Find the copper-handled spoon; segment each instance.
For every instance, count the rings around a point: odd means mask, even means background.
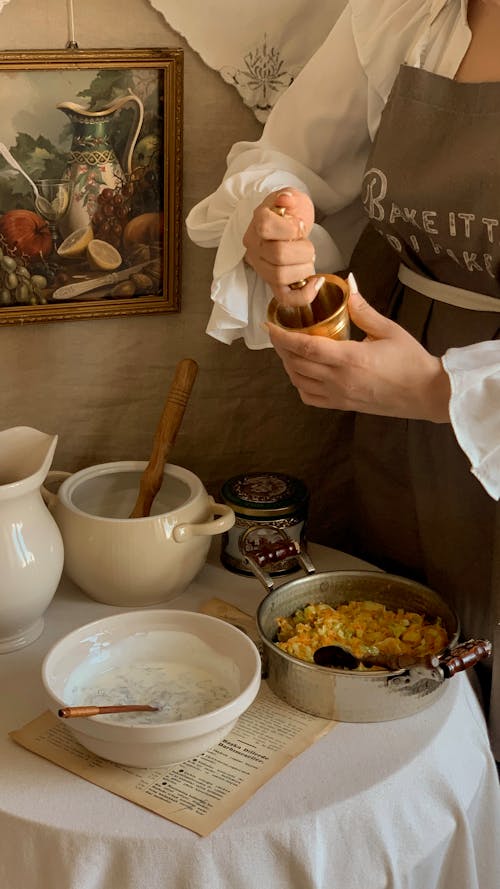
[[[58,710],[58,716],[62,718],[68,718],[87,717],[104,714],[114,713],[154,711],[159,711],[161,707],[152,705],[132,704],[127,704],[123,705],[117,705],[95,706],[90,705],[82,706],[66,706]]]
[[[180,427],[188,400],[197,375],[198,367],[197,363],[191,359],[183,359],[178,363],[175,373],[154,438],[151,457],[141,477],[138,497],[129,518],[140,518],[149,516],[153,501],[161,486],[163,480],[164,468]]]

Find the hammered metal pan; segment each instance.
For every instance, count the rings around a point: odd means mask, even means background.
[[[278,697],[295,707],[310,714],[339,721],[363,723],[385,721],[408,716],[425,709],[445,692],[449,680],[457,673],[467,669],[491,654],[491,643],[487,640],[469,640],[459,645],[460,625],[458,617],[437,592],[419,583],[399,576],[378,571],[349,570],[317,572],[306,553],[299,552],[295,540],[286,545],[294,548],[306,575],[284,583],[275,588],[273,580],[263,569],[277,556],[271,548],[245,557],[249,567],[268,592],[257,610],[257,628],[262,641],[265,674],[270,687]],[[402,669],[359,672],[307,663],[287,654],[275,645],[276,617],[290,615],[307,604],[323,602],[333,605],[364,598],[380,602],[391,608],[402,608],[424,613],[430,617],[440,617],[448,633],[449,646],[427,663],[420,662]]]

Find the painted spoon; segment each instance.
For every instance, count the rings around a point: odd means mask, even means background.
[[[45,217],[52,213],[52,206],[50,202],[41,195],[36,184],[13,156],[4,144],[0,142],[0,152],[11,167],[23,175],[32,187],[35,197],[35,208]]]

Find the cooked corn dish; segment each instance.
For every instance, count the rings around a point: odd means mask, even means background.
[[[314,653],[318,648],[328,645],[340,645],[347,649],[360,660],[370,656],[412,655],[417,659],[441,652],[448,643],[448,635],[439,617],[431,619],[422,614],[399,609],[391,610],[381,603],[367,600],[348,602],[335,607],[325,603],[309,604],[288,617],[277,617],[278,629],[276,639],[277,646],[288,654],[308,662],[314,662]]]

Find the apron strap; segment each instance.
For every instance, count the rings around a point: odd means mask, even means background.
[[[439,282],[415,272],[404,265],[400,263],[398,274],[400,282],[417,292],[432,299],[469,310],[500,313],[500,299],[484,294],[475,292]]]

